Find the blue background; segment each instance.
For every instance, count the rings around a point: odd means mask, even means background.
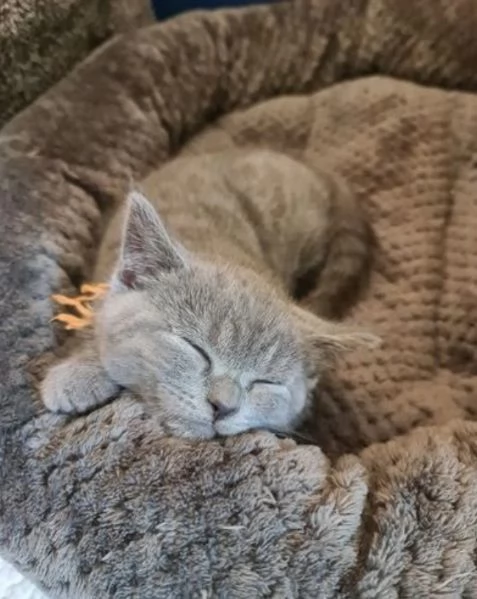
[[[155,14],[158,19],[164,19],[185,11],[201,9],[214,9],[219,8],[244,6],[252,4],[263,4],[266,0],[180,0],[152,0],[152,3]]]

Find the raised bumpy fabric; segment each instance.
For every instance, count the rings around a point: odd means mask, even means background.
[[[4,124],[8,119],[56,82],[77,62],[94,47],[111,35],[152,19],[152,9],[149,0],[0,0],[0,125]]]
[[[213,13],[193,13],[113,40],[2,130],[0,186],[1,381],[0,386],[0,554],[41,584],[52,597],[169,599],[174,598],[356,598],[477,597],[477,481],[477,119],[477,0],[311,0]],[[185,145],[194,153],[232,147],[271,147],[336,170],[348,180],[377,233],[376,257],[369,287],[348,318],[365,324],[384,338],[384,346],[375,352],[356,352],[342,361],[319,392],[312,421],[316,445],[300,445],[262,433],[196,444],[164,436],[134,399],[126,396],[82,418],[67,418],[46,413],[35,388],[60,341],[51,325],[53,291],[71,292],[88,277],[104,223],[123,196],[131,176],[140,181]]]

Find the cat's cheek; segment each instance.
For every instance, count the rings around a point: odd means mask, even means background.
[[[215,428],[216,433],[220,436],[230,436],[242,433],[253,428],[249,423],[245,422],[240,419],[235,419],[230,418],[216,423]]]

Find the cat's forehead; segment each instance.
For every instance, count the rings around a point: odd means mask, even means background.
[[[197,335],[212,347],[228,362],[249,363],[251,368],[258,360],[279,362],[283,358],[290,358],[296,349],[294,333],[290,323],[285,303],[267,293],[267,290],[256,287],[233,276],[233,273],[208,272],[204,274],[195,272],[190,274],[185,280],[170,281],[168,289],[162,288],[156,302],[157,308],[169,325],[186,335]],[[159,296],[164,297],[165,293],[168,301],[160,301]]]

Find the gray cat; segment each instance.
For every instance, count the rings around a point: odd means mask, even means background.
[[[309,273],[321,273],[313,301],[328,315],[362,276],[371,248],[369,230],[357,205],[337,177],[315,172],[291,158],[273,151],[233,151],[174,160],[144,185],[154,190],[154,207],[141,193],[133,192],[128,197],[126,212],[112,221],[102,246],[96,278],[103,281],[107,271],[111,287],[96,317],[95,338],[85,349],[51,368],[42,386],[43,403],[53,411],[81,413],[102,405],[122,388],[129,388],[150,405],[171,434],[204,439],[259,428],[288,433],[297,425],[307,405],[310,392],[320,380],[320,374],[338,352],[362,344],[372,346],[378,341],[373,335],[348,331],[297,306],[291,298],[297,281]]]

